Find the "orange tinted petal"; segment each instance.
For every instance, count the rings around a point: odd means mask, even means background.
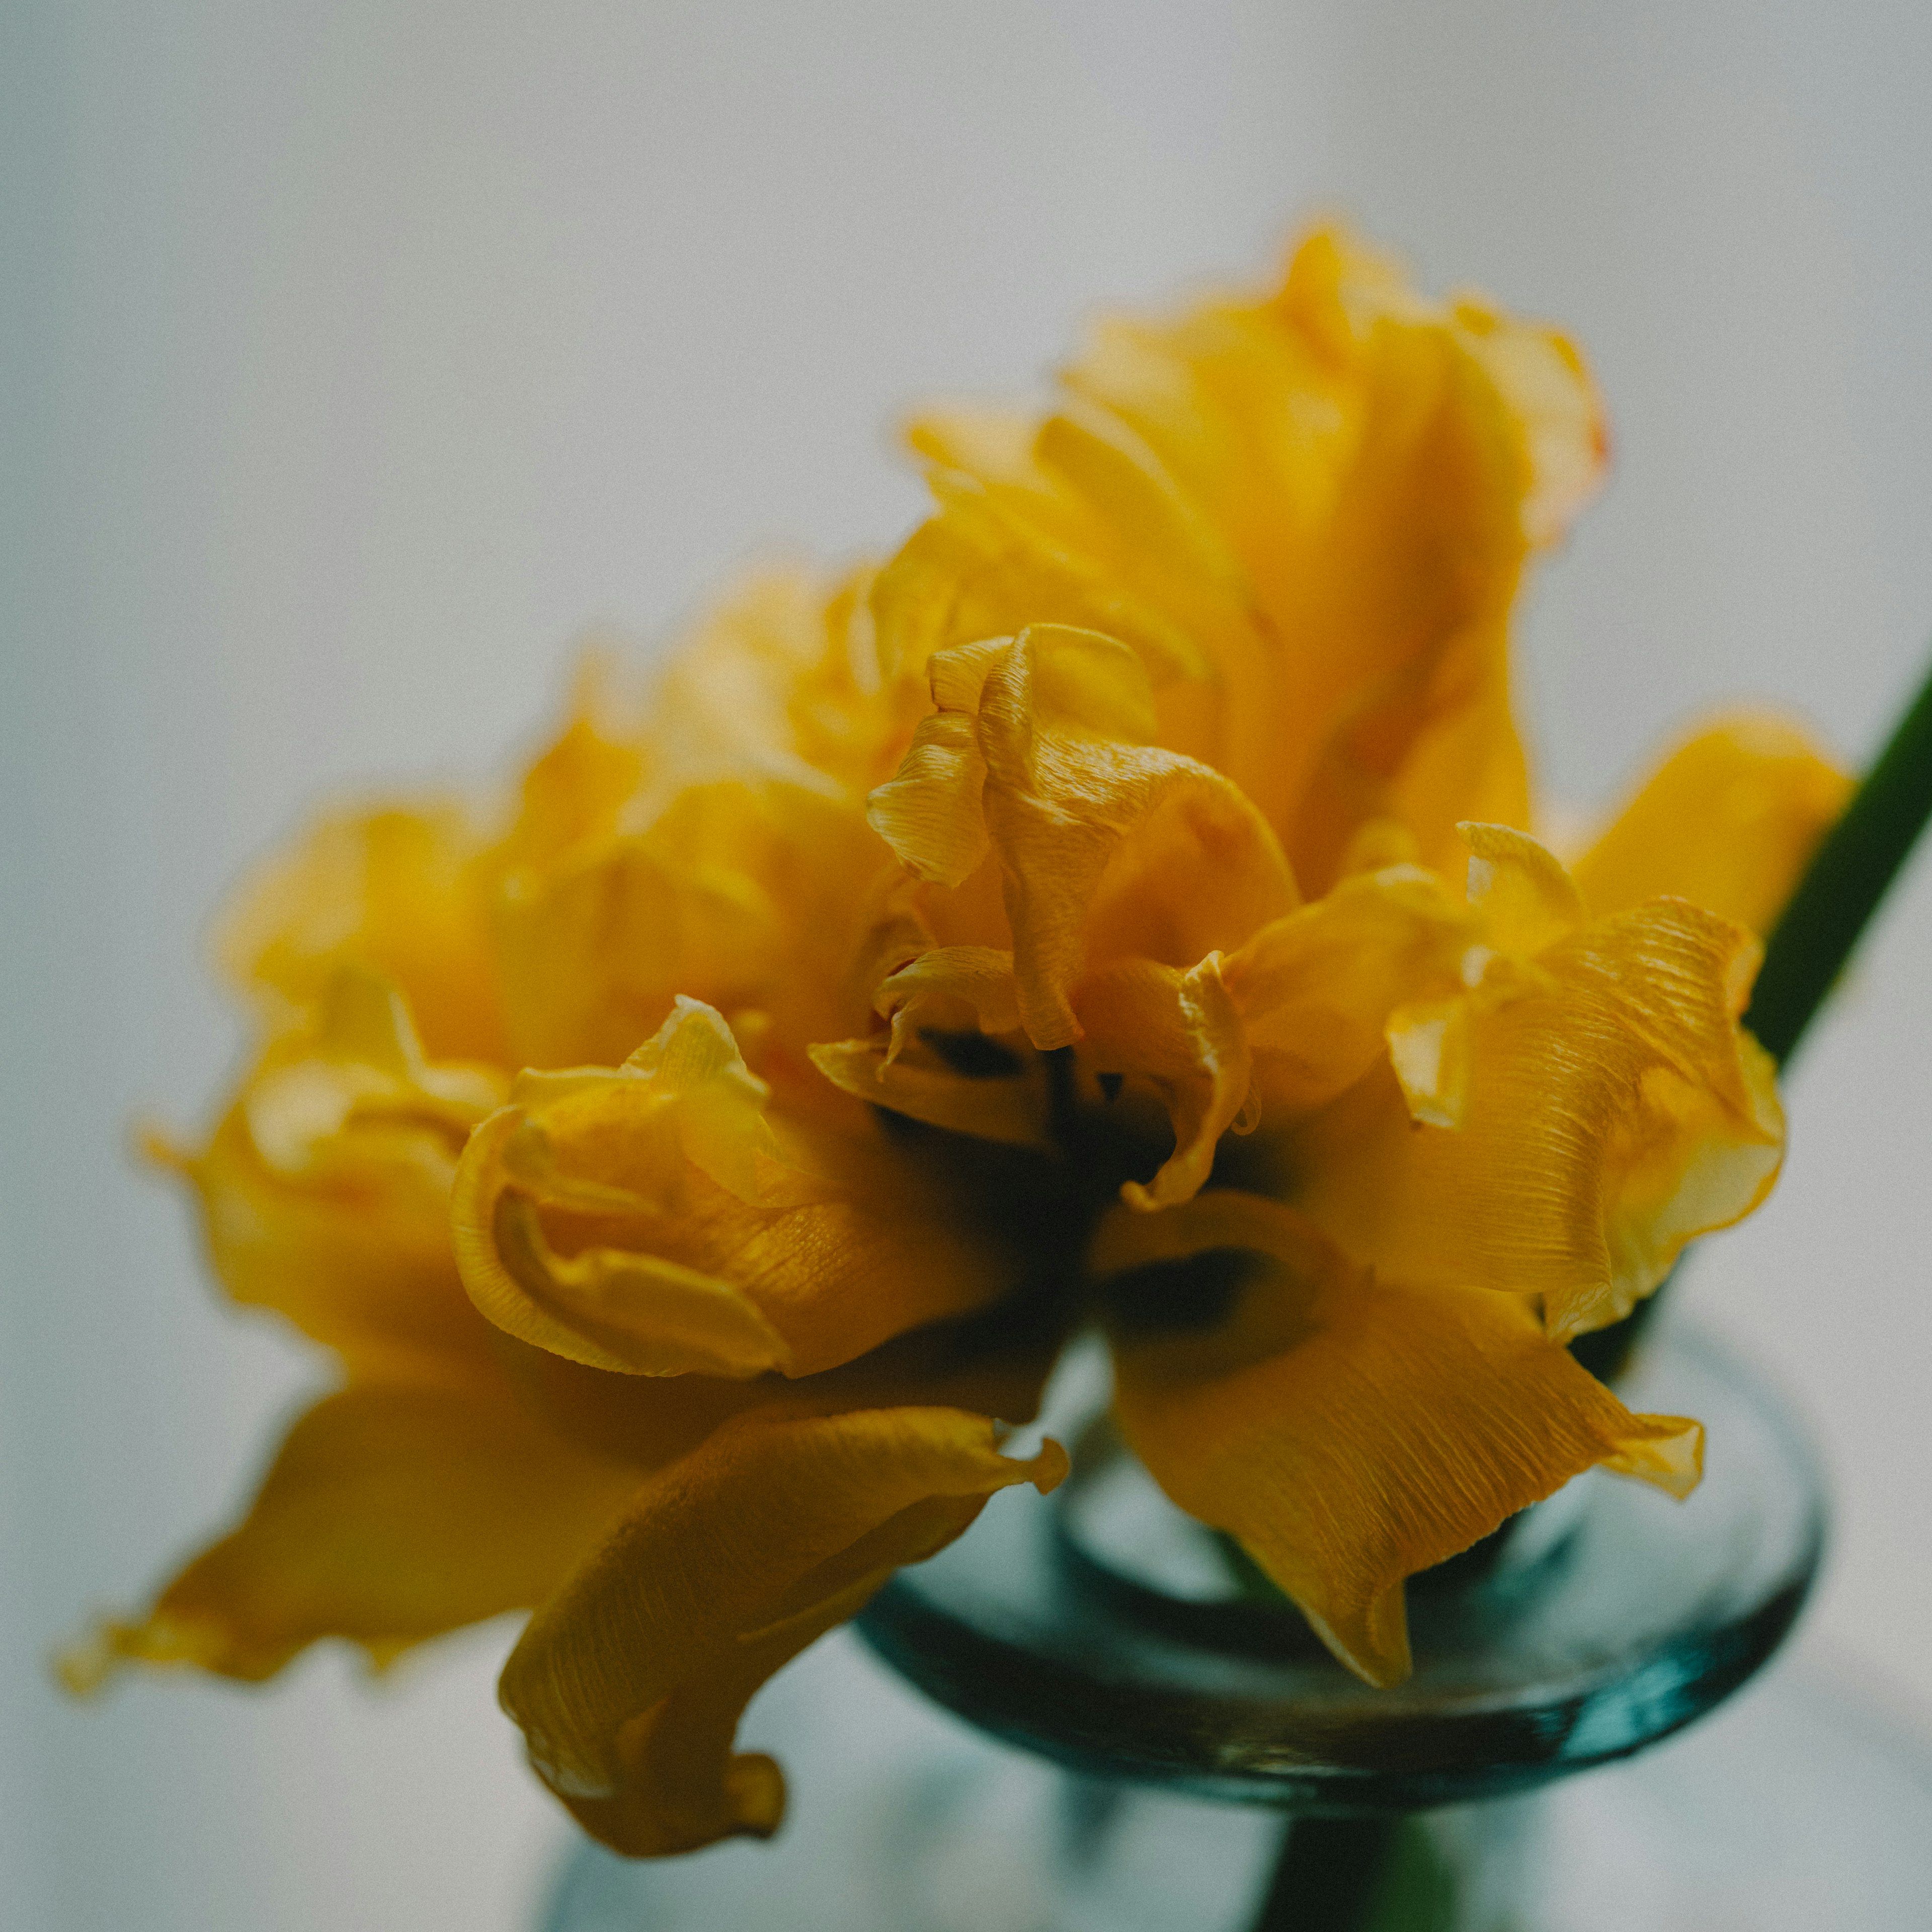
[[[250,1681],[272,1676],[311,1642],[333,1636],[358,1642],[380,1666],[407,1647],[455,1628],[539,1602],[572,1570],[637,1488],[636,1471],[569,1444],[542,1427],[495,1387],[365,1385],[326,1396],[294,1424],[240,1526],[188,1564],[140,1623],[107,1623],[62,1660],[70,1688],[87,1690],[123,1663],[182,1664]]]
[[[1682,1494],[1696,1479],[1701,1430],[1682,1418],[1633,1415],[1544,1334],[1527,1304],[1513,1297],[1391,1283],[1352,1264],[1301,1216],[1260,1197],[1214,1192],[1156,1216],[1114,1216],[1098,1234],[1090,1262],[1102,1275],[1175,1264],[1205,1252],[1237,1251],[1264,1258],[1221,1319],[1204,1328],[1180,1310],[1169,1328],[1151,1310],[1114,1334],[1117,1412],[1125,1436],[1173,1502],[1201,1520],[1236,1536],[1348,1667],[1375,1684],[1397,1683],[1409,1672],[1402,1579],[1454,1555],[1593,1463],[1604,1462]]]
[[[731,1754],[738,1716],[764,1678],[832,1624],[853,1614],[898,1565],[928,1556],[965,1529],[993,1492],[1022,1481],[1052,1488],[1066,1466],[1055,1444],[1028,1462],[1000,1456],[992,1423],[957,1411],[914,1408],[805,1420],[741,1418],[646,1486],[626,1521],[533,1620],[505,1669],[503,1706],[525,1730],[533,1767],[587,1829],[622,1852],[645,1857],[692,1849],[735,1834],[769,1837],[783,1814],[784,1781],[770,1758]]]

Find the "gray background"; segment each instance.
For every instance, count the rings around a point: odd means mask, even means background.
[[[1604,802],[1663,732],[1722,698],[1775,695],[1861,758],[1906,691],[1931,625],[1932,15],[1918,6],[1363,0],[1304,6],[1091,0],[763,5],[18,0],[0,18],[4,631],[0,631],[0,1918],[34,1928],[506,1928],[523,1922],[562,1832],[521,1772],[489,1689],[504,1630],[463,1638],[372,1696],[337,1655],[312,1656],[270,1693],[140,1684],[86,1711],[50,1693],[41,1657],[89,1607],[125,1600],[220,1520],[311,1372],[278,1336],[212,1307],[178,1204],[124,1158],[123,1124],[139,1109],[198,1120],[237,1044],[198,952],[208,909],[246,859],[322,797],[385,779],[492,776],[556,700],[572,640],[600,624],[649,646],[743,556],[782,542],[835,556],[891,541],[918,512],[919,491],[884,440],[894,410],[932,389],[1007,391],[1034,380],[1093,308],[1266,272],[1298,218],[1332,203],[1409,253],[1432,286],[1467,280],[1574,327],[1593,353],[1618,425],[1617,481],[1540,586],[1526,629],[1528,704],[1553,796]],[[1932,1184],[1932,872],[1919,867],[1797,1076],[1792,1162],[1775,1204],[1705,1256],[1685,1296],[1778,1366],[1816,1418],[1842,1499],[1834,1568],[1808,1636],[1908,1711],[1931,1700],[1928,1270],[1921,1229]]]

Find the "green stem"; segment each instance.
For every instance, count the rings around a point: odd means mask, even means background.
[[[1932,672],[1928,676],[1844,814],[1821,844],[1771,935],[1744,1024],[1780,1064],[1790,1058],[1932,813]]]
[[[1385,1876],[1401,1820],[1394,1816],[1327,1817],[1300,1815],[1286,1821],[1283,1846],[1251,1932],[1358,1932],[1367,1924]]]

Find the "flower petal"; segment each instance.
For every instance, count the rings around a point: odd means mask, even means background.
[[[1215,946],[1234,944],[1294,904],[1294,886],[1271,832],[1234,786],[1204,766],[1142,742],[1153,723],[1145,672],[1124,645],[1094,633],[1036,625],[1017,638],[938,653],[932,668],[938,716],[893,782],[874,796],[874,824],[914,872],[948,884],[966,878],[988,839],[1002,866],[1019,1014],[1030,1039],[1044,1050],[1079,1037],[1069,991],[1088,962],[1132,953],[1185,968]]]
[[[1767,1058],[1736,1024],[1758,956],[1749,934],[1678,901],[1664,901],[1588,927],[1520,967],[1498,960],[1468,1002],[1461,1098],[1447,1127],[1406,1104],[1392,1072],[1378,1069],[1320,1113],[1283,1131],[1276,1148],[1285,1193],[1353,1256],[1394,1280],[1542,1294],[1551,1334],[1563,1339],[1618,1318],[1660,1281],[1690,1238],[1741,1219],[1769,1191],[1783,1156],[1783,1124]]]
[[[1345,1090],[1382,1057],[1385,1024],[1398,1006],[1459,988],[1462,961],[1480,928],[1467,908],[1450,897],[1433,874],[1410,864],[1346,877],[1327,894],[1264,927],[1222,962],[1222,980],[1244,1025],[1255,1059],[1256,1084],[1276,1118],[1310,1112]]]
[[[628,1856],[659,1856],[738,1834],[769,1837],[783,1814],[784,1781],[771,1759],[730,1751],[738,1718],[760,1683],[824,1630],[853,1614],[898,1565],[929,1556],[967,1527],[994,1491],[1023,1481],[1049,1490],[1064,1472],[1065,1456],[1052,1443],[1026,1462],[1000,1456],[993,1423],[958,1411],[915,1408],[798,1421],[742,1417],[647,1485],[616,1533],[536,1616],[505,1668],[500,1690],[504,1707],[526,1732],[533,1767],[588,1831]]]
[[[661,1024],[677,994],[694,995],[730,1014],[754,1009],[770,1016],[776,1048],[789,1054],[792,1076],[810,1078],[802,1054],[806,1042],[853,1033],[866,1024],[867,992],[850,983],[849,964],[862,930],[872,880],[890,861],[856,806],[781,780],[736,778],[692,786],[678,793],[644,829],[591,843],[552,866],[506,874],[494,908],[493,926],[514,1064],[544,1067],[616,1064]]]
[[[290,850],[274,856],[247,880],[219,924],[214,946],[224,974],[262,1005],[275,1030],[322,997],[339,966],[356,967],[393,982],[403,994],[434,1058],[500,1060],[503,1030],[473,872],[484,846],[460,808],[442,800],[343,812],[320,819]]]
[[[794,1116],[774,1125],[720,1016],[682,998],[657,1037],[622,1068],[524,1076],[506,1108],[472,1136],[458,1172],[452,1215],[456,1254],[465,1286],[487,1318],[519,1339],[595,1367],[640,1375],[810,1373],[860,1355],[892,1335],[995,1300],[1013,1284],[1019,1260],[974,1226],[964,1199],[887,1142],[876,1121],[857,1108],[842,1129]]]
[[[87,1690],[124,1664],[186,1664],[250,1681],[272,1676],[312,1641],[333,1636],[358,1642],[380,1666],[410,1646],[458,1627],[541,1601],[574,1566],[637,1489],[636,1470],[569,1444],[539,1426],[500,1387],[369,1385],[353,1386],[324,1397],[293,1424],[241,1526],[187,1565],[140,1623],[106,1622],[61,1661],[70,1688]]]
[[[1046,1150],[1054,1144],[1048,1131],[1049,1096],[1036,1054],[1020,1058],[990,1038],[975,1032],[936,1036],[990,1053],[1005,1053],[1010,1066],[962,1072],[956,1060],[930,1048],[896,1054],[884,1038],[836,1042],[811,1049],[814,1063],[842,1092],[897,1114],[952,1132],[1018,1147]]]
[[[1152,1080],[1166,1104],[1174,1135],[1175,1150],[1148,1184],[1129,1180],[1121,1187],[1121,1198],[1129,1206],[1148,1212],[1190,1198],[1207,1181],[1221,1135],[1237,1124],[1248,1099],[1252,1067],[1246,1031],[1222,980],[1221,956],[1214,953],[1185,974],[1144,959],[1119,962],[1087,978],[1078,989],[1076,1009],[1084,1033],[1081,1055],[1092,1072],[1141,1076]]]
[[[1385,1282],[1351,1263],[1300,1216],[1260,1197],[1216,1191],[1154,1216],[1114,1214],[1100,1229],[1090,1259],[1097,1274],[1152,1270],[1130,1303],[1140,1318],[1115,1322],[1116,1411],[1126,1438],[1178,1506],[1237,1537],[1347,1666],[1373,1684],[1395,1684],[1409,1672],[1402,1579],[1465,1549],[1513,1514],[1599,1462],[1682,1495],[1696,1481],[1702,1430],[1683,1418],[1632,1414],[1552,1340],[1518,1298]],[[1260,1258],[1220,1318],[1203,1326],[1198,1309],[1163,1324],[1147,1290],[1198,1256],[1232,1252]]]
[[[1678,747],[1639,789],[1572,869],[1586,900],[1598,915],[1620,912],[1663,895],[1683,898],[1761,934],[1768,932],[1820,839],[1844,808],[1852,782],[1822,756],[1805,734],[1775,717],[1744,716],[1718,722]]]
[[[213,1270],[233,1300],[274,1309],[360,1373],[386,1372],[483,1354],[488,1336],[464,1296],[450,1249],[447,1217],[458,1155],[471,1127],[501,1100],[502,1088],[484,1069],[425,1063],[399,994],[357,968],[338,968],[308,1025],[272,1043],[202,1151],[187,1154],[153,1136],[150,1150],[196,1190]]]
[[[1472,297],[1441,307],[1419,300],[1388,264],[1339,232],[1322,231],[1300,246],[1280,290],[1257,300],[1208,300],[1172,322],[1110,321],[1064,375],[1055,406],[1038,419],[929,417],[915,429],[940,509],[880,576],[874,606],[887,658],[921,663],[934,651],[1045,620],[1102,629],[1132,647],[1158,685],[1162,743],[1226,772],[1280,833],[1304,887],[1326,887],[1358,825],[1378,815],[1407,820],[1432,862],[1450,853],[1459,819],[1524,822],[1524,764],[1509,713],[1505,632],[1525,559],[1558,538],[1600,478],[1606,448],[1600,405],[1574,346],[1550,331],[1511,321]],[[1206,662],[1192,670],[1170,645],[1178,634]]]
[[[1579,930],[1587,918],[1579,889],[1556,859],[1534,838],[1506,825],[1465,822],[1456,828],[1471,854],[1467,874],[1467,898],[1484,918],[1489,942],[1496,950],[1530,958]]]

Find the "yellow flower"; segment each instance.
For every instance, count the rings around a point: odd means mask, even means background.
[[[1568,872],[1534,838],[1506,682],[1508,614],[1528,556],[1557,538],[1596,484],[1606,441],[1594,390],[1568,344],[1469,299],[1433,308],[1344,237],[1305,242],[1277,292],[1102,330],[1040,417],[948,415],[916,424],[938,508],[893,559],[827,585],[796,571],[758,578],[705,623],[638,705],[594,670],[499,826],[422,802],[332,818],[251,887],[221,946],[265,1038],[205,1149],[182,1154],[221,1282],[334,1351],[342,1379],[294,1427],[243,1523],[166,1587],[146,1618],[105,1624],[66,1660],[76,1684],[132,1659],[262,1676],[317,1636],[351,1637],[378,1663],[436,1632],[512,1607],[536,1610],[502,1684],[538,1772],[590,1831],[640,1856],[776,1828],[784,1799],[776,1766],[732,1750],[738,1714],[769,1673],[1013,1484],[1058,1481],[1062,1454],[1002,1455],[997,1423],[1028,1420],[1061,1343],[1084,1325],[1108,1336],[1124,1432],[1177,1504],[1239,1538],[1352,1670],[1382,1684],[1408,1670],[1402,1582],[1598,1463],[1684,1494],[1698,1476],[1697,1424],[1628,1412],[1564,1346],[1654,1288],[1688,1240],[1749,1212],[1775,1179],[1784,1128],[1766,1058],[1737,1027],[1766,925],[1842,796],[1843,782],[1786,727],[1731,720],[1691,741]]]

